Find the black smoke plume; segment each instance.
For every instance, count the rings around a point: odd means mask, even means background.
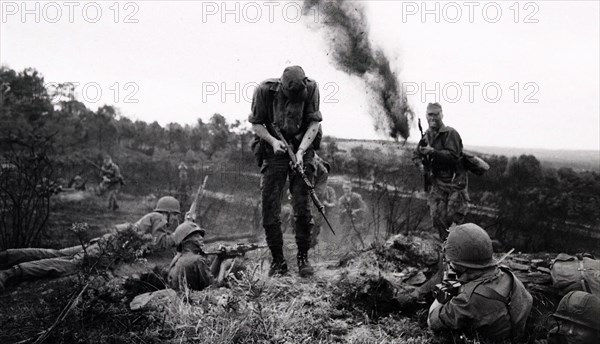
[[[364,80],[372,99],[370,115],[375,119],[376,129],[382,129],[382,125],[389,126],[389,135],[396,139],[400,136],[405,139],[409,137],[409,123],[413,118],[413,112],[408,103],[398,79],[391,70],[389,59],[385,55],[381,49],[373,46],[369,40],[369,26],[363,8],[358,1],[332,0],[304,0],[303,14],[312,18],[318,15],[318,25],[325,29],[332,47],[332,57],[336,67],[346,73],[357,76]]]

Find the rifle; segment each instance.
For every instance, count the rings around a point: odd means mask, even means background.
[[[271,129],[270,131],[274,132],[279,140],[283,142],[287,149],[288,154],[293,164],[293,168],[295,172],[299,174],[302,178],[304,182],[309,189],[309,193],[313,203],[323,217],[333,235],[337,235],[336,234],[331,225],[324,212],[324,205],[320,201],[316,195],[314,188],[312,184],[308,179],[303,170],[297,163],[296,157],[294,152],[293,152],[292,148],[285,139],[281,132],[274,126],[270,124],[267,124],[267,129]]]
[[[430,172],[429,167],[430,169],[430,162],[428,157],[424,156],[421,157],[421,162],[424,168],[423,177],[424,190],[428,193],[431,187]],[[418,145],[419,147],[423,146],[427,146],[427,143],[425,139],[425,135],[421,124],[421,120],[422,119],[418,118],[418,127],[420,131],[421,135],[421,140],[420,140]]]
[[[269,246],[265,245],[238,243],[234,246],[220,246],[216,251],[206,252],[203,254],[208,255],[214,255],[219,256],[224,259],[239,257],[243,257],[247,252],[262,248],[266,248]]]
[[[208,175],[205,175],[203,182],[198,189],[194,200],[190,206],[189,211],[185,214],[185,219],[196,223],[196,220],[200,218],[200,202],[204,195],[205,187],[206,189],[206,184],[208,179]]]

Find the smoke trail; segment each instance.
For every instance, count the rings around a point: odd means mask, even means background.
[[[369,40],[369,29],[364,10],[359,2],[340,0],[331,1],[317,0],[304,0],[303,15],[308,16],[317,12],[332,44],[332,53],[334,62],[337,68],[346,73],[358,76],[364,80],[367,86],[367,91],[373,99],[370,114],[375,120],[375,129],[382,129],[386,125],[389,129],[389,135],[393,138],[400,136],[406,139],[409,135],[409,123],[413,118],[413,113],[401,88],[398,80],[391,69],[389,60],[381,50],[372,46]]]

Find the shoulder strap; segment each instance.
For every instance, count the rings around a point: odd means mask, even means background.
[[[586,278],[585,272],[586,270],[583,264],[583,259],[581,256],[577,256],[579,265],[578,271],[579,269],[581,276],[581,285],[584,291],[588,293],[591,293],[591,290],[587,281]]]
[[[516,336],[515,328],[512,317],[510,308],[511,304],[511,300],[514,287],[514,276],[511,271],[506,268],[501,266],[500,268],[504,273],[510,277],[511,281],[508,295],[506,297],[502,295],[495,290],[486,285],[484,280],[475,287],[473,292],[490,299],[499,301],[505,304],[511,328],[511,339],[514,343]]]

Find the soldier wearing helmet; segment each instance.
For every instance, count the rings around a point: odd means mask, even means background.
[[[220,272],[229,270],[232,264],[234,264],[232,259],[223,259],[219,256],[215,256],[212,262],[203,254],[204,243],[203,238],[205,234],[205,230],[201,228],[196,224],[190,221],[186,221],[177,227],[173,236],[174,242],[178,252],[169,265],[168,282],[170,287],[176,290],[181,290],[187,288],[194,290],[201,290],[216,282],[220,283],[223,275]]]
[[[175,246],[171,235],[176,227],[179,225],[178,215],[180,214],[180,205],[178,200],[171,196],[164,196],[158,200],[156,207],[153,212],[145,215],[135,223],[140,232],[153,235],[154,241],[154,246],[157,251],[162,251]]]
[[[600,299],[594,295],[581,291],[571,291],[562,298],[556,311],[553,316],[556,321],[556,326],[549,331],[548,338],[548,343],[553,344],[594,344],[600,342]]]
[[[12,249],[0,252],[0,292],[6,285],[8,281],[12,284],[17,284],[24,280],[31,280],[49,277],[59,277],[77,273],[79,265],[85,256],[92,257],[101,253],[97,241],[107,238],[120,230],[132,228],[141,234],[153,237],[153,252],[166,252],[175,246],[174,240],[171,234],[171,228],[178,224],[177,216],[180,212],[179,203],[174,197],[166,196],[159,200],[155,210],[151,213],[145,215],[134,224],[127,223],[117,225],[101,238],[92,239],[85,249],[80,245],[61,249],[32,248]]]
[[[445,244],[445,258],[451,271],[456,274],[456,278],[460,286],[453,297],[445,303],[434,301],[429,310],[428,323],[429,327],[434,330],[453,330],[466,331],[473,330],[477,332],[479,336],[493,341],[518,338],[523,333],[526,321],[532,306],[532,297],[515,275],[505,267],[499,267],[493,257],[492,242],[485,230],[474,224],[468,223],[452,228]]]

